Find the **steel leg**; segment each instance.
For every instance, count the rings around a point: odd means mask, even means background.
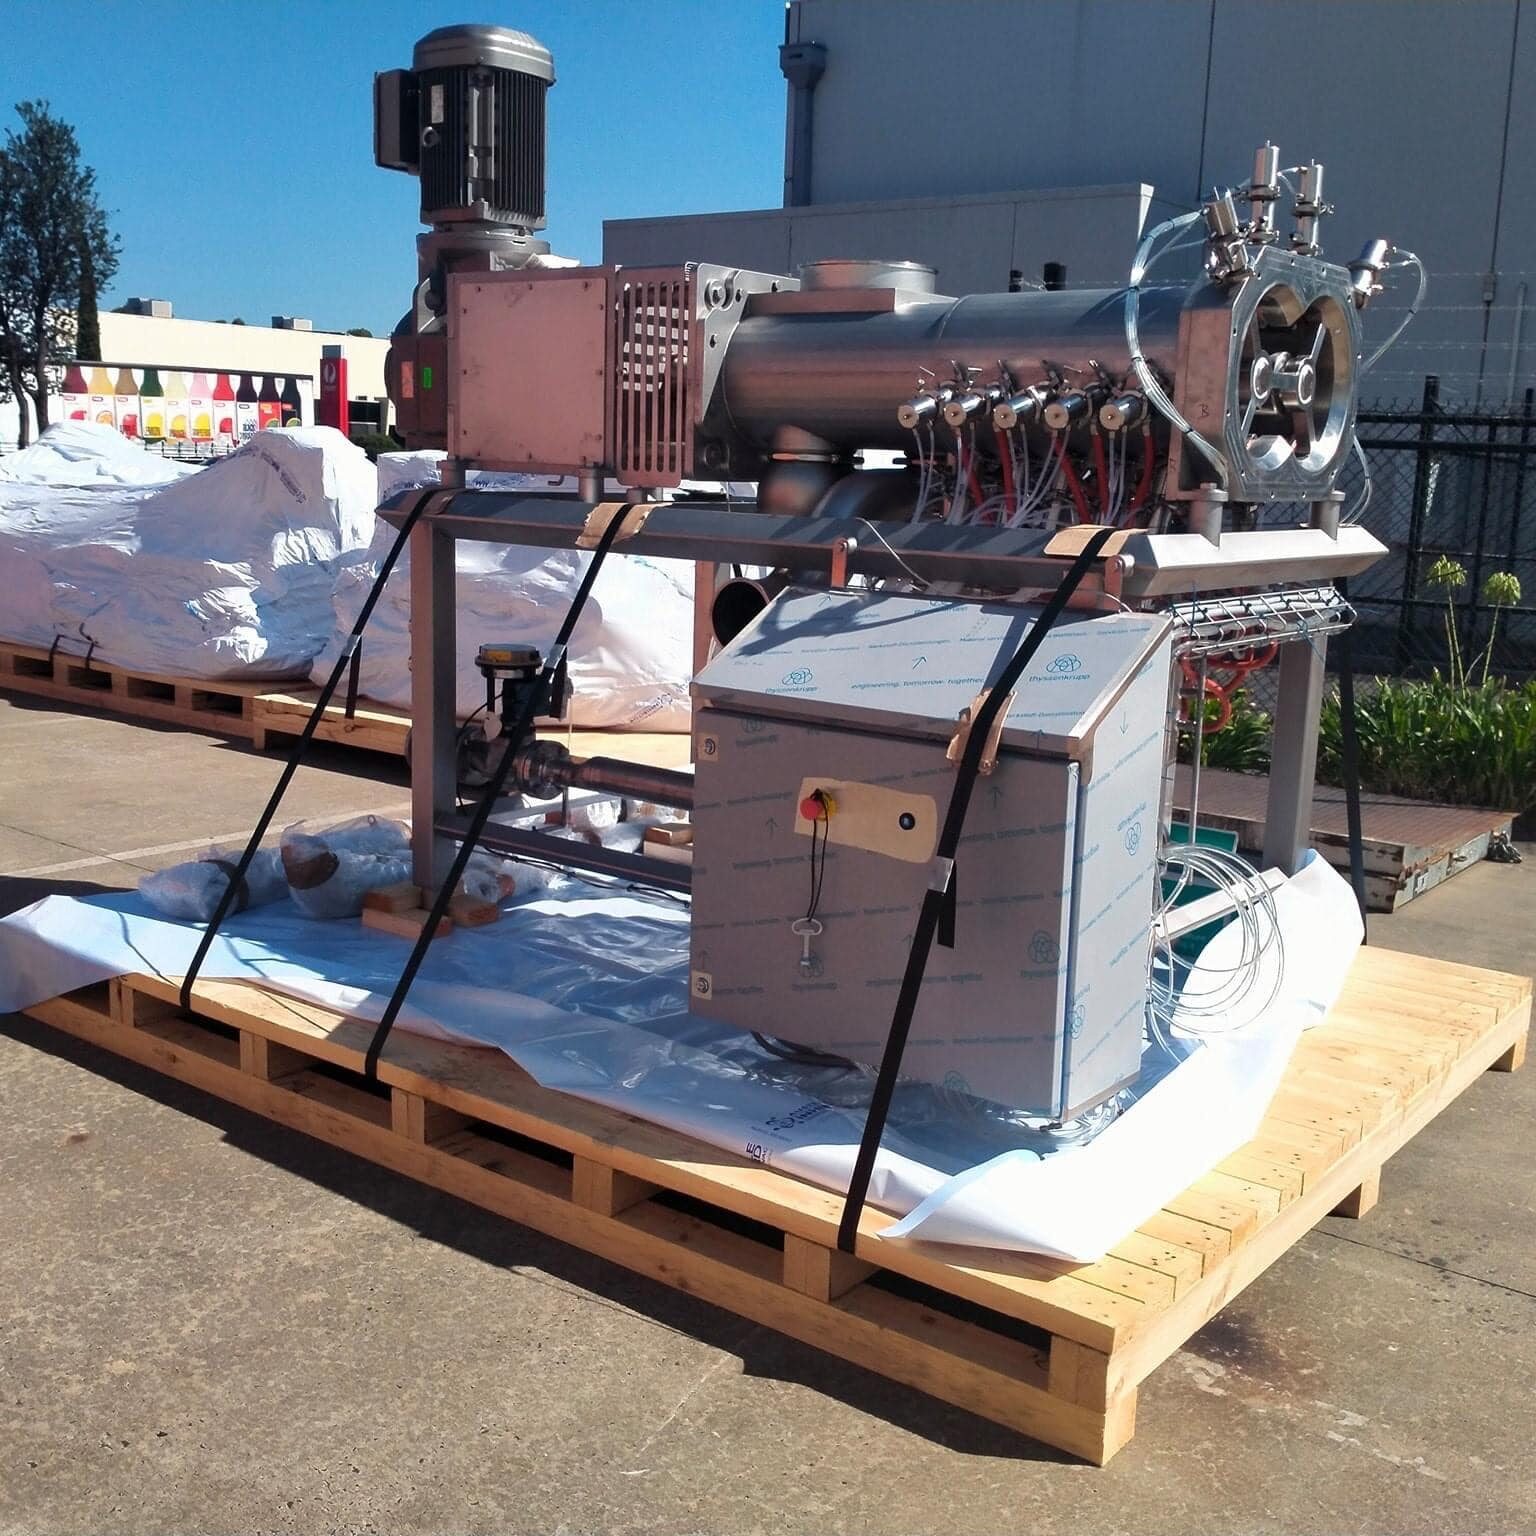
[[[425,890],[435,889],[453,857],[453,843],[435,832],[439,819],[455,811],[456,767],[456,638],[454,538],[427,517],[412,531],[410,549],[412,704],[410,769],[411,779],[413,880]]]
[[[1310,818],[1315,779],[1319,718],[1324,685],[1326,636],[1289,642],[1281,647],[1279,659],[1279,693],[1275,709],[1263,860],[1264,867],[1277,867],[1294,874],[1311,842]]]

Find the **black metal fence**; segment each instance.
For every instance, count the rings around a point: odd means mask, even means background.
[[[1361,411],[1357,430],[1370,467],[1370,498],[1359,520],[1389,546],[1389,557],[1350,583],[1350,595],[1361,616],[1355,639],[1356,665],[1362,671],[1418,677],[1450,664],[1449,617],[1464,664],[1482,671],[1482,659],[1492,644],[1490,672],[1516,681],[1536,674],[1536,389],[1500,411],[1441,404],[1438,379],[1429,376],[1417,408]],[[1486,585],[1495,572],[1516,576],[1522,596],[1514,605],[1500,605]],[[1465,571],[1465,586],[1449,592],[1430,578],[1441,556]],[[1365,490],[1357,459],[1340,485],[1347,493],[1346,514]]]

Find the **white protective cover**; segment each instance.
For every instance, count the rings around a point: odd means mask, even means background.
[[[793,1065],[762,1051],[749,1035],[689,1012],[687,906],[568,882],[520,896],[496,925],[446,934],[432,945],[398,1021],[403,1029],[502,1049],[543,1085],[656,1122],[835,1190],[846,1189],[868,1105],[872,1073]],[[1322,1020],[1342,986],[1363,932],[1350,886],[1317,855],[1275,894],[1281,945],[1266,945],[1266,977],[1204,1043],[1174,1030],[1173,1060],[1150,1044],[1127,1110],[1086,1146],[1041,1147],[1039,1137],[918,1083],[899,1084],[870,1186],[870,1203],[904,1217],[881,1236],[1034,1251],[1076,1262],[1097,1260],[1130,1230],[1255,1135],[1301,1030]],[[0,1012],[16,1010],[120,973],[184,974],[203,930],[150,916],[141,896],[126,894],[80,900],[53,895],[0,921]],[[379,1018],[409,951],[405,942],[353,923],[315,923],[281,900],[231,918],[208,953],[204,977],[247,977],[372,1022]],[[1230,925],[1207,945],[1194,976],[1221,977],[1234,961],[1238,935]]]
[[[607,560],[568,649],[573,695],[570,720],[579,727],[681,732],[689,728],[693,571],[689,563],[626,556]],[[586,553],[464,541],[457,543],[457,711],[463,719],[485,703],[485,683],[473,662],[482,642],[517,642],[549,649],[591,557]],[[402,708],[410,706],[409,554],[403,555],[373,614],[361,645],[359,692],[372,700]],[[376,577],[396,530],[380,520],[370,550],[343,565],[336,578],[334,634],[312,669],[315,682],[325,681]],[[377,462],[379,501],[410,487],[436,485],[441,452],[382,454]],[[574,481],[476,471],[469,476],[470,486],[539,490],[574,490]]]
[[[365,454],[332,428],[269,429],[229,457],[193,473],[134,446],[103,428],[72,422],[49,430],[32,449],[0,461],[9,474],[0,484],[0,640],[47,647],[60,637],[66,647],[134,671],[206,679],[303,677],[331,632],[331,590],[341,557],[368,546],[374,529],[375,477]]]

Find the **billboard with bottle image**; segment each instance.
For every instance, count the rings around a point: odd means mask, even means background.
[[[306,376],[76,362],[67,366],[59,393],[60,419],[89,422],[114,428],[125,436],[149,443],[240,441],[267,427],[313,424],[313,377]]]

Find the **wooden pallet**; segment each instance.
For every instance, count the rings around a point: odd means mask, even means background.
[[[1515,813],[1475,807],[1442,805],[1366,791],[1361,797],[1362,838],[1368,910],[1389,913],[1487,856],[1492,840],[1511,837]],[[1207,768],[1200,775],[1199,824],[1234,832],[1242,849],[1257,853],[1264,847],[1268,776]],[[1315,788],[1310,818],[1310,843],[1333,865],[1348,875],[1349,846],[1344,789],[1320,784]],[[1191,777],[1188,766],[1177,768],[1174,805],[1177,813],[1187,818]]]
[[[1032,1256],[879,1240],[889,1216],[866,1211],[855,1258],[835,1251],[840,1198],[785,1174],[623,1115],[539,1087],[502,1055],[394,1032],[374,1086],[359,1073],[371,1027],[242,982],[199,982],[193,1017],[178,1012],[175,983],[134,975],[43,1003],[29,1013],[63,1031],[894,1379],[1102,1465],[1133,1434],[1138,1383],[1326,1214],[1364,1215],[1377,1198],[1382,1163],[1489,1067],[1513,1071],[1523,1056],[1532,1003],[1529,980],[1370,948],[1362,951],[1330,1020],[1304,1036],[1259,1135],[1091,1265],[1070,1265]]]
[[[273,735],[288,741],[301,732],[319,691],[305,686],[275,692],[270,682],[213,681],[166,677],[127,669],[76,654],[48,653],[47,649],[0,643],[0,690],[22,692],[68,704],[238,738],[264,751]],[[539,735],[569,743],[576,756],[608,755],[659,767],[686,767],[691,760],[691,738],[688,734],[578,730],[557,726],[541,730]],[[363,700],[350,718],[341,703],[330,706],[317,729],[316,739],[400,755],[405,752],[410,720],[405,713]]]
[[[407,711],[361,698],[349,716],[342,701],[329,704],[314,733],[318,740],[396,755],[405,755],[411,722]],[[602,752],[659,767],[685,767],[691,762],[692,742],[687,732],[599,731],[587,729],[571,733],[576,755],[595,755]],[[253,702],[254,744],[264,750],[272,736],[288,737],[301,732],[312,711],[320,690],[311,686],[261,692]],[[564,725],[541,729],[540,736],[563,741],[568,737]]]
[[[342,701],[329,704],[314,733],[317,740],[399,756],[406,753],[410,722],[407,712],[360,698],[349,716]],[[265,750],[271,736],[286,737],[301,733],[312,711],[320,690],[298,685],[285,689],[267,689],[257,699],[254,709],[256,749]]]
[[[0,688],[131,717],[250,740],[255,738],[254,702],[270,683],[177,678],[127,669],[76,653],[0,643]]]

